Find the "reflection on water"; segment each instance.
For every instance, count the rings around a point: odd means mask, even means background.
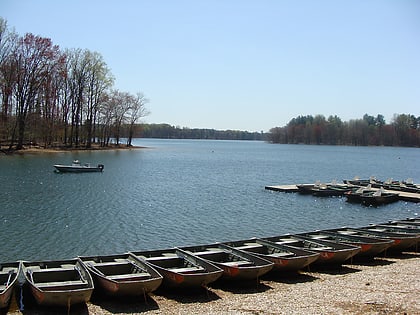
[[[420,149],[281,145],[273,145],[262,142],[170,140],[138,139],[136,144],[150,147],[146,149],[98,152],[76,152],[0,157],[0,236],[3,241],[0,245],[0,261],[23,259],[51,259],[68,258],[80,255],[109,254],[136,250],[160,248],[297,232],[348,225],[361,225],[412,216],[419,213],[419,205],[401,202],[377,208],[367,208],[347,203],[341,198],[321,198],[268,191],[263,188],[267,185],[339,180],[357,175],[364,177],[374,175],[381,179],[391,177],[400,180],[410,177],[420,183],[419,159]],[[54,172],[53,164],[67,164],[76,158],[82,162],[101,163],[105,165],[104,173],[62,174]]]

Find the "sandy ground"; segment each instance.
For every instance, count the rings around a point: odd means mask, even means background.
[[[271,273],[263,277],[258,285],[254,283],[235,285],[224,283],[212,284],[208,291],[203,289],[192,292],[158,291],[148,297],[146,302],[142,297],[119,300],[96,296],[86,305],[72,307],[69,314],[229,314],[382,314],[420,314],[420,252],[410,252],[402,255],[380,258],[370,262],[356,262],[334,269],[303,271],[297,274],[284,275]],[[24,311],[16,311],[16,305],[10,305],[9,314],[66,314],[68,310],[44,308],[34,305],[27,305]]]

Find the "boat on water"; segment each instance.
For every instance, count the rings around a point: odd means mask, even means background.
[[[39,261],[29,262],[25,261],[21,262],[21,266],[26,282],[30,289],[32,294],[39,305],[48,305],[65,306],[69,307],[70,305],[88,302],[94,289],[92,277],[79,258],[74,259],[55,261]]]
[[[223,278],[231,280],[259,280],[260,277],[270,271],[274,265],[272,262],[257,256],[229,246],[221,243],[214,244],[183,247],[182,249],[215,265],[223,270]]]
[[[317,260],[312,264],[323,265],[340,265],[354,256],[361,250],[361,247],[352,245],[323,240],[315,239],[299,235],[286,234],[286,235],[270,237],[263,239],[278,244],[291,246],[319,253],[320,254]]]
[[[115,296],[136,295],[144,295],[157,289],[162,282],[163,278],[158,271],[144,261],[131,254],[127,253],[123,254],[102,256],[83,256],[79,257],[92,275],[96,288],[101,288],[106,294]]]
[[[393,193],[385,191],[382,187],[380,189],[374,190],[367,188],[362,187],[356,190],[351,190],[343,194],[346,196],[348,202],[360,203],[366,206],[378,206],[395,202],[399,200],[399,193]]]
[[[374,237],[382,239],[390,239],[395,242],[386,250],[391,251],[402,251],[407,249],[416,245],[418,241],[418,236],[412,234],[406,233],[400,233],[389,231],[387,231],[384,229],[379,230],[372,227],[357,228],[349,227],[342,227],[342,228],[327,230],[337,232],[341,234],[348,235],[361,236]]]
[[[205,287],[210,283],[215,281],[222,276],[223,270],[203,259],[195,256],[181,249],[176,248],[172,249],[145,251],[131,252],[134,256],[143,260],[154,267],[163,277],[163,285],[170,287]]]
[[[345,193],[354,189],[354,186],[345,184],[338,184],[334,181],[328,184],[317,182],[314,184],[300,184],[296,185],[299,193],[304,194],[311,194],[314,196],[322,197],[343,196]]]
[[[379,188],[382,184],[383,186],[383,181],[377,179],[376,177],[372,176],[367,179],[361,179],[357,176],[356,176],[352,179],[345,179],[342,181],[346,184],[358,186],[365,186],[372,185],[370,186],[375,187]]]
[[[320,253],[313,252],[299,248],[278,244],[261,239],[253,238],[253,239],[228,242],[223,243],[231,247],[248,252],[255,255],[272,262],[274,264],[273,269],[277,271],[298,271],[308,266],[319,258]]]
[[[346,235],[335,232],[324,230],[300,234],[297,234],[297,236],[305,236],[310,237],[316,240],[325,240],[339,243],[348,244],[360,247],[362,249],[353,257],[358,258],[373,258],[380,254],[384,252],[391,246],[394,244],[394,241],[389,239],[381,239],[372,237],[364,236]]]
[[[102,172],[104,168],[104,164],[99,164],[96,166],[91,165],[90,163],[86,163],[82,164],[79,160],[74,160],[71,165],[64,165],[58,164],[54,165],[54,166],[58,172],[69,172],[73,173],[92,172]]]
[[[385,189],[390,190],[407,192],[414,193],[420,193],[420,186],[414,183],[412,179],[409,179],[401,181],[393,180],[392,178],[384,181],[379,180],[374,177],[370,177],[369,179],[360,179],[356,177],[351,180],[343,180],[344,183],[359,186],[367,186],[369,185],[375,188],[379,188],[383,187]]]
[[[0,263],[0,309],[6,308],[9,305],[10,299],[13,293],[20,271],[20,262],[10,262],[8,263]]]

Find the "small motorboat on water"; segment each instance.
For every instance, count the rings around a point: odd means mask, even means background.
[[[71,172],[75,173],[86,172],[102,172],[104,168],[104,164],[98,164],[97,166],[93,166],[89,163],[81,164],[79,160],[74,160],[71,165],[64,165],[58,164],[54,165],[57,171],[62,172]]]

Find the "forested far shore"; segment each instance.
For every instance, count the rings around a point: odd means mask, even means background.
[[[420,147],[420,118],[410,114],[395,114],[390,124],[386,123],[383,115],[379,114],[376,117],[366,114],[362,118],[347,121],[342,121],[338,116],[329,116],[327,120],[323,115],[310,116],[310,115],[294,118],[284,127],[276,127],[271,129],[268,137],[270,142],[274,143],[293,144],[314,144],[337,145],[372,146],[390,146],[413,147]]]

